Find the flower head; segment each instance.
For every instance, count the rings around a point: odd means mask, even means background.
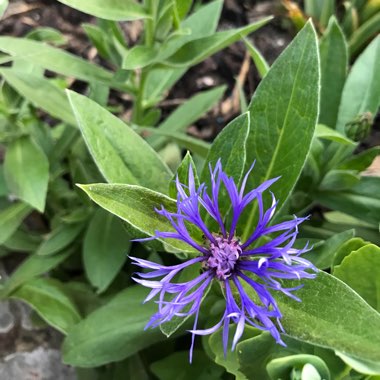
[[[282,279],[314,278],[315,274],[310,273],[306,270],[316,270],[314,266],[300,255],[308,250],[307,246],[302,249],[293,248],[298,231],[298,225],[307,218],[297,218],[277,224],[270,225],[277,203],[272,193],[272,206],[264,211],[263,193],[279,178],[268,180],[255,189],[244,194],[248,177],[253,167],[247,172],[239,189],[231,177],[224,173],[219,159],[214,169],[210,167],[211,183],[210,189],[206,189],[205,183],[196,188],[193,170],[190,165],[188,185],[183,184],[176,180],[177,194],[177,212],[170,212],[163,208],[155,211],[168,219],[173,227],[174,231],[156,231],[154,237],[140,240],[172,238],[180,240],[190,245],[199,252],[198,256],[177,265],[165,266],[132,256],[133,263],[151,272],[140,273],[135,281],[152,289],[145,301],[158,297],[158,312],[151,317],[146,327],[155,327],[170,320],[175,316],[195,315],[190,354],[191,359],[195,335],[205,335],[213,333],[223,326],[223,346],[226,354],[228,343],[229,325],[232,321],[237,325],[232,344],[233,350],[243,333],[245,324],[270,332],[278,344],[284,345],[279,332],[284,331],[280,321],[282,315],[271,291],[279,291],[296,300],[300,301],[292,292],[302,287],[302,284],[294,288],[283,288]],[[224,314],[215,326],[205,329],[197,329],[199,311],[204,294],[213,280],[221,284],[225,297],[226,304]],[[257,202],[258,220],[255,228],[247,239],[242,242],[236,234],[237,223],[243,212],[253,202]],[[174,282],[173,279],[185,269],[193,265],[198,266],[200,270],[198,277],[186,282]],[[227,193],[231,203],[226,216],[221,214],[220,195],[223,187]],[[204,236],[204,242],[200,243],[191,237],[189,230],[190,225],[197,227]],[[211,232],[205,223],[206,216],[212,218],[218,226],[218,231]],[[271,237],[259,246],[262,237]]]

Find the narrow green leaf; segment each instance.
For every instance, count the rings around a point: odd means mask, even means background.
[[[321,85],[320,102],[320,109],[319,122],[335,129],[337,119],[339,106],[346,77],[348,68],[348,59],[347,44],[343,33],[334,16],[329,21],[328,26],[320,42]]]
[[[337,129],[339,132],[344,133],[346,124],[352,122],[365,113],[370,112],[372,116],[376,115],[380,101],[380,37],[378,35],[356,60],[349,74],[344,87],[338,116]]]
[[[297,295],[303,302],[298,302],[278,292],[274,295],[280,310],[283,314],[282,323],[287,335],[308,343],[336,350],[359,359],[375,361],[380,362],[380,314],[373,309],[352,289],[338,279],[324,272],[319,272],[317,278],[312,280],[305,280],[303,288],[297,291]],[[299,285],[299,281],[291,281],[286,285],[290,287]]]
[[[351,170],[344,170],[334,169],[336,170],[331,170],[326,174],[322,180],[319,185],[319,190],[324,191],[332,191],[337,192],[343,190],[347,190],[351,188],[355,185],[360,182],[360,176],[357,171]]]
[[[48,323],[64,334],[66,334],[69,328],[80,322],[81,318],[75,306],[69,297],[65,294],[63,285],[58,280],[47,278],[38,278],[29,281],[12,293],[12,297],[23,301],[28,304]]]
[[[49,82],[46,78],[39,76],[10,69],[2,68],[0,71],[1,76],[5,79],[5,81],[30,102],[47,112],[52,116],[72,125],[76,125],[74,117],[65,93],[56,86]]]
[[[0,211],[0,245],[7,241],[17,229],[27,215],[32,211],[31,207],[23,203],[19,202],[15,203]]]
[[[113,77],[112,73],[100,67],[65,51],[48,45],[42,42],[27,39],[12,37],[0,36],[0,50],[10,55],[15,58],[20,58],[43,68],[67,76],[71,76],[86,81],[98,81],[102,83],[109,84]]]
[[[338,169],[351,170],[356,170],[361,172],[368,168],[372,163],[375,158],[380,155],[380,147],[378,146],[366,150],[352,156],[345,160],[339,165]]]
[[[158,128],[140,127],[140,130],[148,132],[153,136],[155,135],[165,137],[167,141],[172,141],[176,143],[181,147],[190,151],[195,154],[197,154],[205,159],[207,155],[210,148],[211,144],[197,138],[195,138],[184,133],[177,132],[173,132],[162,130]]]
[[[6,10],[9,4],[8,0],[0,0],[0,17],[1,19]]]
[[[279,209],[283,205],[290,194],[300,174],[310,148],[318,114],[319,95],[319,64],[316,34],[310,21],[306,25],[273,65],[261,82],[252,99],[249,109],[251,116],[251,127],[247,142],[247,169],[256,159],[257,163],[254,170],[247,183],[247,189],[252,189],[270,178],[282,176],[271,188],[279,202]],[[242,238],[246,238],[252,230],[257,211],[257,204],[254,204],[245,224],[245,228]]]
[[[49,178],[49,162],[43,151],[28,137],[20,137],[8,146],[4,163],[4,174],[9,189],[13,194],[41,212],[44,210]]]
[[[35,254],[29,257],[25,260],[18,267],[12,274],[5,284],[3,289],[1,291],[1,296],[10,294],[21,285],[40,275],[45,273],[49,271],[54,268],[66,259],[69,255],[73,253],[73,250],[67,250],[52,256],[42,257]]]
[[[318,124],[316,127],[314,136],[319,138],[338,142],[342,144],[354,146],[355,142],[346,137],[346,136],[327,126],[322,124]]]
[[[196,64],[202,61],[209,56],[221,50],[258,29],[269,22],[273,17],[268,17],[263,19],[242,28],[218,32],[210,36],[188,42],[179,49],[172,55],[165,59],[158,57],[157,60],[161,63],[174,67],[191,66]]]
[[[105,184],[93,184],[89,185],[79,185],[90,197],[95,202],[100,206],[127,222],[133,227],[139,231],[149,236],[153,236],[156,230],[161,231],[174,231],[170,223],[167,219],[155,212],[155,208],[160,209],[162,205],[168,212],[173,212],[177,210],[175,201],[167,196],[139,186],[129,185]],[[194,249],[185,244],[180,241],[172,239],[165,239],[165,243],[185,252],[194,252]],[[201,233],[197,234],[192,237],[202,243]]]
[[[259,74],[262,79],[265,75],[266,75],[269,70],[269,65],[258,49],[246,38],[244,38],[244,42],[246,47],[252,58]]]
[[[189,152],[187,152],[185,156],[172,179],[169,186],[169,195],[172,199],[176,199],[177,197],[176,179],[178,178],[179,182],[186,185],[188,184],[189,174],[189,169],[191,165],[194,174],[194,178],[196,187],[199,187],[199,180],[194,162]]]
[[[138,45],[130,49],[124,57],[123,60],[122,68],[126,70],[134,70],[145,67],[154,62],[158,54],[158,52],[155,48],[143,45]]]
[[[63,345],[63,361],[68,364],[80,367],[96,367],[108,363],[124,359],[134,354],[140,350],[162,340],[166,339],[159,329],[155,329],[143,330],[150,318],[156,311],[157,306],[153,303],[142,304],[143,300],[147,293],[143,287],[137,286],[133,286],[116,295],[113,299],[104,306],[91,313],[87,318],[69,330],[68,334]]]
[[[172,175],[169,168],[164,164],[156,152],[136,133],[119,119],[115,116],[99,105],[86,97],[70,91],[68,94],[70,103],[88,148],[102,174],[108,182],[135,184],[143,185],[149,188],[163,192],[167,191],[169,181]]]
[[[83,224],[67,224],[61,223],[52,231],[40,245],[37,250],[35,254],[42,256],[46,256],[54,254],[60,251],[65,248],[71,243],[73,242],[83,229]]]
[[[93,0],[89,1],[85,0],[58,0],[60,2],[85,13],[104,19],[118,21],[128,21],[140,19],[144,19],[150,17],[143,5],[133,0]]]
[[[380,311],[380,248],[372,244],[368,244],[346,256],[340,264],[334,268],[333,274],[352,288],[370,304],[376,310]]]
[[[89,225],[84,239],[83,252],[83,258],[84,266],[87,277],[92,285],[97,289],[99,293],[107,289],[127,259],[127,254],[130,247],[130,243],[129,238],[121,222],[111,214],[103,210],[99,209],[95,214]]]
[[[160,124],[157,128],[160,132],[157,133],[165,132],[172,133],[182,132],[189,126],[198,119],[220,100],[224,93],[226,88],[225,86],[219,86],[210,90],[199,93],[189,99],[183,104],[180,106],[167,117],[164,122]],[[159,136],[153,136],[147,139],[154,148],[157,149],[161,147],[167,139]]]
[[[368,41],[380,31],[380,13],[376,11],[376,14],[368,20],[361,25],[358,29],[353,32],[349,41],[349,46],[350,54],[354,56],[368,43]]]

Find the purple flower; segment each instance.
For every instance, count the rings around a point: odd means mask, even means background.
[[[175,316],[185,317],[195,315],[190,353],[191,361],[195,335],[209,335],[223,326],[223,343],[225,355],[228,347],[229,324],[233,322],[237,325],[232,344],[232,351],[243,334],[245,323],[270,332],[278,344],[284,345],[279,332],[284,331],[280,321],[282,314],[270,291],[279,291],[296,300],[300,301],[292,292],[302,287],[289,288],[283,287],[282,279],[314,278],[316,276],[306,270],[317,270],[309,261],[299,256],[310,249],[306,246],[302,249],[292,248],[298,232],[298,225],[308,218],[297,218],[274,225],[269,225],[277,204],[272,193],[272,206],[264,211],[263,194],[278,178],[267,180],[257,188],[244,194],[246,183],[253,165],[245,176],[239,189],[232,178],[226,175],[219,160],[213,170],[210,165],[211,184],[210,193],[204,183],[196,188],[193,170],[189,166],[189,175],[188,186],[181,184],[177,177],[176,186],[178,191],[176,212],[169,212],[163,208],[155,211],[168,219],[173,227],[173,231],[156,231],[154,237],[142,240],[171,238],[180,240],[190,245],[199,252],[198,256],[177,265],[165,266],[132,256],[133,264],[152,271],[139,274],[135,281],[152,289],[145,301],[158,297],[158,312],[152,316],[146,327],[155,327],[170,320]],[[214,280],[221,284],[226,302],[225,311],[219,322],[214,326],[203,330],[197,329],[197,324],[201,303],[206,290]],[[243,243],[236,234],[239,218],[247,206],[253,202],[257,202],[258,220],[256,227]],[[184,269],[192,265],[199,266],[200,275],[188,282],[171,282]],[[222,215],[219,200],[221,191],[226,191],[230,200],[227,215]],[[191,237],[188,229],[189,225],[196,226],[204,236],[204,243],[199,243]],[[207,214],[217,223],[219,231],[211,232],[204,221]],[[272,237],[262,241],[262,245],[257,245],[261,237]],[[253,291],[255,295],[254,299],[248,295]]]

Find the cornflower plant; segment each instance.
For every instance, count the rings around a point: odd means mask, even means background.
[[[279,291],[296,300],[300,301],[292,292],[302,287],[287,288],[281,283],[281,279],[293,279],[312,278],[316,276],[306,270],[317,270],[309,261],[300,257],[309,248],[297,249],[293,247],[298,231],[298,226],[306,218],[297,218],[270,226],[269,224],[275,213],[277,203],[272,193],[272,206],[264,211],[263,194],[278,178],[268,180],[256,188],[244,194],[247,181],[254,164],[246,174],[239,189],[232,178],[222,171],[222,161],[218,160],[213,170],[210,166],[211,186],[208,192],[204,183],[197,188],[195,183],[193,169],[189,166],[188,185],[181,184],[177,176],[176,187],[178,192],[176,212],[169,212],[164,207],[155,211],[169,220],[175,232],[156,231],[155,237],[139,240],[143,241],[156,238],[181,240],[199,251],[199,256],[173,266],[165,266],[132,256],[134,264],[153,271],[146,273],[139,273],[139,278],[133,278],[136,282],[153,289],[144,301],[149,301],[159,294],[159,311],[153,315],[147,326],[155,327],[170,320],[175,316],[189,316],[195,314],[194,326],[191,332],[193,336],[190,354],[191,361],[195,335],[208,335],[214,333],[223,325],[223,344],[225,356],[227,351],[230,320],[237,324],[236,330],[232,345],[233,350],[243,334],[245,324],[270,332],[276,342],[285,345],[278,330],[283,331],[280,321],[282,314],[270,291]],[[226,304],[224,313],[220,321],[212,327],[202,330],[197,330],[197,324],[201,303],[205,293],[213,280],[219,281],[225,294]],[[257,224],[249,237],[243,243],[236,234],[239,219],[244,211],[253,201],[257,201],[259,213]],[[198,266],[202,274],[187,282],[172,282],[181,271],[192,265]],[[221,214],[221,209],[227,206],[219,203],[219,195],[225,186],[230,202],[226,209],[231,212],[230,223],[226,223],[227,215]],[[187,224],[191,224],[200,230],[204,236],[204,244],[200,245],[190,235]],[[209,216],[217,222],[218,230],[212,233],[204,221]],[[266,243],[256,245],[260,240],[271,234],[280,232],[280,234]],[[252,299],[245,287],[246,285],[258,296],[258,302]],[[156,277],[163,277],[158,281],[151,281]],[[278,329],[272,319],[277,319]],[[206,212],[205,216],[200,215],[202,210]],[[233,295],[234,289],[237,294]]]

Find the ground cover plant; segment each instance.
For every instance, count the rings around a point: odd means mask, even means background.
[[[23,38],[0,36],[1,113],[0,140],[5,152],[0,169],[0,254],[6,260],[18,256],[16,268],[1,283],[0,298],[21,300],[33,307],[35,323],[51,325],[63,334],[62,361],[76,367],[78,379],[368,379],[380,377],[380,250],[379,225],[380,217],[379,172],[370,168],[380,149],[369,142],[380,103],[380,38],[373,33],[347,32],[348,15],[360,10],[360,22],[373,24],[379,14],[373,1],[347,4],[343,19],[331,2],[305,2],[305,12],[315,19],[297,23],[300,31],[271,66],[246,36],[272,21],[270,14],[244,27],[217,30],[223,1],[105,1],[61,0],[65,5],[99,18],[96,23],[82,26],[101,59],[95,64],[61,49],[62,35],[54,29],[35,29]],[[240,88],[240,113],[225,126],[211,144],[188,135],[185,130],[223,97],[224,85],[195,94],[169,114],[162,113],[162,102],[175,84],[194,65],[239,40],[243,40],[262,80],[253,94],[247,94]],[[143,25],[136,43],[127,42],[122,27],[138,20]],[[126,116],[113,94],[125,96],[131,111]],[[83,85],[70,87],[72,77]]]

